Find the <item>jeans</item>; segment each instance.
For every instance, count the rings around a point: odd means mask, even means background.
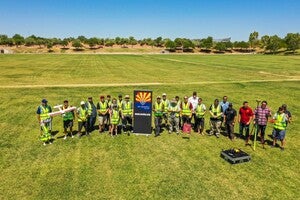
[[[155,117],[155,135],[159,135],[160,133],[161,126],[162,122],[162,117]]]
[[[246,135],[245,135],[247,139],[249,136],[249,128],[250,124],[246,125],[248,124],[240,123],[239,126],[239,133],[241,137],[243,135],[243,131],[245,128],[245,131]]]
[[[96,119],[96,117],[90,116],[89,116],[87,120],[87,130],[89,133],[93,131],[94,130],[94,126]]]

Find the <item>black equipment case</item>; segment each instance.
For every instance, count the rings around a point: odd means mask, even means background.
[[[251,159],[250,155],[240,149],[229,149],[227,150],[222,150],[220,156],[226,160],[230,163],[232,164],[236,164],[250,161]]]

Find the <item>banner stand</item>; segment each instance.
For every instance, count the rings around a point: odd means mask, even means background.
[[[144,135],[149,136],[152,132],[152,91],[148,90],[134,90],[134,100],[133,119],[134,117],[133,124],[133,133],[137,135]]]

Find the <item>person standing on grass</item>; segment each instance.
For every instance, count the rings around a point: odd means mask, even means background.
[[[94,125],[96,120],[97,114],[97,109],[93,102],[93,101],[92,97],[88,97],[88,101],[86,102],[86,106],[88,109],[87,127],[88,133],[91,133],[94,129]]]
[[[184,123],[191,123],[192,112],[193,106],[188,101],[188,96],[184,96],[184,99],[182,103],[181,104],[180,110],[182,111],[180,113],[182,121],[182,127]]]
[[[196,120],[197,122],[196,118],[196,114],[195,111],[198,104],[198,101],[199,97],[197,96],[197,92],[194,91],[191,97],[188,98],[188,102],[192,105],[192,111],[191,122],[193,118],[194,120],[194,125],[193,125],[195,132],[197,128]]]
[[[196,117],[196,119],[195,123],[197,127],[196,126],[196,130],[198,133],[199,134],[203,135],[204,128],[205,124],[205,120],[204,116],[206,112],[206,107],[202,102],[202,98],[198,98],[198,102],[196,107],[194,113]]]
[[[169,122],[170,126],[169,129],[169,133],[172,133],[172,131],[176,130],[176,134],[179,134],[179,122],[180,108],[175,99],[171,99],[173,100],[171,101],[168,109],[169,115]]]
[[[122,96],[122,94],[119,94],[118,97],[118,101],[117,102],[119,110],[121,110],[123,101]]]
[[[287,110],[287,105],[285,104],[283,104],[282,107],[284,111],[284,112],[286,115],[288,119],[287,124],[287,126],[289,122],[290,124],[292,120],[292,116],[290,112],[290,111]]]
[[[224,119],[224,114],[226,110],[227,110],[229,106],[228,97],[227,96],[223,96],[223,100],[220,102],[220,106],[221,106],[223,111],[222,120],[221,120],[223,123]],[[222,124],[221,125],[222,127]]]
[[[37,115],[37,119],[40,126],[40,140],[44,143],[42,144],[46,145],[46,143],[52,143],[51,140],[52,138],[51,133],[52,123],[51,125],[52,119],[52,117],[48,114],[52,112],[52,109],[50,105],[48,105],[48,101],[46,99],[42,99],[41,104],[37,109],[36,113]]]
[[[117,135],[117,129],[120,119],[120,110],[118,108],[117,102],[115,98],[115,104],[113,101],[111,107],[112,109],[110,111],[110,123],[111,121],[110,128],[110,132],[111,136]]]
[[[99,123],[99,133],[102,133],[105,129],[105,124],[107,124],[107,114],[109,110],[108,108],[109,108],[107,103],[104,99],[104,96],[100,96],[100,102],[97,103],[97,107]]]
[[[83,101],[81,101],[80,106],[81,107],[77,109],[77,113],[75,114],[77,114],[78,124],[78,137],[80,138],[82,135],[82,127],[84,127],[85,131],[85,135],[86,135],[90,136],[89,135],[87,131],[87,124],[88,110],[86,106],[85,107],[85,102]]]
[[[155,127],[155,137],[159,136],[160,134],[161,127],[162,123],[163,114],[165,110],[164,108],[164,104],[161,100],[161,97],[159,96],[157,96],[157,99],[154,105],[153,106],[154,117]]]
[[[109,130],[110,128],[109,127],[111,123],[110,122],[110,117],[109,110],[106,115],[107,122],[105,124],[105,130]],[[111,96],[112,95],[107,95],[106,98],[106,100],[105,100],[108,106],[108,108],[111,108],[112,103]]]
[[[63,119],[64,135],[64,140],[67,139],[68,133],[67,129],[69,128],[71,137],[74,138],[73,133],[73,128],[74,118],[75,114],[74,116],[74,111],[69,111],[71,112],[67,112],[62,115]],[[64,105],[62,106],[62,110],[66,110],[66,109],[70,108],[68,100],[64,100]]]
[[[272,147],[275,147],[277,140],[280,140],[281,142],[281,147],[280,147],[282,151],[284,150],[285,142],[286,129],[288,121],[288,115],[284,113],[284,108],[280,106],[277,112],[273,117],[273,121],[274,123],[272,135],[273,135],[273,143]]]
[[[253,112],[251,108],[249,106],[247,101],[245,101],[244,100],[243,105],[239,110],[238,120],[239,124],[239,135],[242,139],[243,133],[244,128],[246,133],[245,138],[245,145],[249,145],[249,143],[248,143],[250,138],[249,131],[250,133],[249,127],[250,129],[250,124],[253,118],[254,113]]]
[[[178,108],[180,109],[181,107],[181,103],[182,103],[179,96],[175,96],[175,99],[177,103]],[[179,113],[179,128],[180,130],[182,126],[181,123],[182,125],[181,121],[181,117]]]
[[[264,149],[265,147],[264,148],[265,139],[264,141],[265,136],[265,132],[268,120],[268,116],[269,118],[271,116],[271,112],[269,108],[267,106],[267,101],[262,101],[261,104],[261,106],[256,108],[254,112],[254,118],[253,123],[256,124],[257,122],[257,134],[260,133],[261,143],[263,146]]]
[[[222,107],[219,104],[219,100],[217,99],[215,99],[213,104],[210,106],[209,111],[211,116],[210,119],[210,131],[209,135],[211,135],[215,134],[218,139],[221,131],[221,121],[223,113]]]
[[[170,102],[167,98],[167,97],[166,93],[163,93],[162,96],[162,102],[164,106],[163,115],[162,117],[165,123],[164,122],[164,127],[167,127],[168,123],[168,109]]]
[[[224,122],[229,139],[232,141],[234,140],[234,127],[236,120],[237,116],[237,112],[236,111],[233,107],[233,104],[231,103],[229,103],[228,107],[224,113]]]
[[[125,132],[129,135],[130,135],[130,131],[133,131],[132,123],[133,121],[133,105],[131,101],[130,102],[130,97],[129,95],[125,95],[125,100],[123,101],[121,113],[122,113],[122,123],[124,134]]]

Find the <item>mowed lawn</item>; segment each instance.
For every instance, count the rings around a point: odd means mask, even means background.
[[[300,142],[298,117],[300,113],[298,103],[300,95],[299,89],[300,57],[294,56],[275,56],[237,55],[223,56],[171,55],[1,55],[0,59],[0,91],[2,95],[0,103],[0,156],[0,199],[230,199],[299,199],[300,193],[299,146]],[[167,92],[168,97],[190,95],[194,90],[202,97],[207,107],[217,98],[227,94],[235,109],[239,108],[244,100],[248,100],[252,108],[256,106],[255,99],[266,99],[274,113],[282,103],[286,103],[293,116],[293,123],[288,126],[286,149],[283,153],[279,148],[268,147],[264,150],[259,144],[254,152],[251,147],[246,147],[241,139],[231,142],[227,137],[201,136],[193,133],[190,139],[165,132],[158,138],[151,136],[120,135],[114,138],[94,131],[90,138],[85,137],[63,140],[62,118],[58,117],[54,118],[54,130],[56,134],[54,143],[45,147],[38,141],[39,127],[35,113],[41,99],[46,97],[52,106],[62,103],[63,99],[68,99],[72,105],[78,106],[80,101],[92,95],[97,102],[100,94],[116,96],[120,93],[132,95],[134,89],[146,89],[153,90],[154,96]],[[232,166],[220,157],[221,150],[234,147],[242,149],[251,155],[252,161]],[[88,87],[83,84],[117,83],[125,86],[107,87],[100,86]],[[273,127],[269,123],[266,135],[270,135]],[[144,83],[138,86],[126,85],[128,83]],[[145,83],[161,83],[158,85],[149,85]],[[206,128],[209,128],[207,113]],[[271,143],[271,138],[267,136],[267,140]],[[235,127],[236,133],[239,127]]]

